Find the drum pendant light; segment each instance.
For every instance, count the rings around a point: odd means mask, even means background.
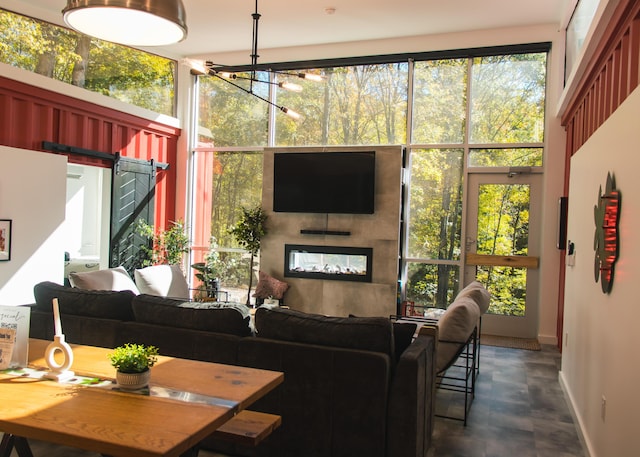
[[[181,0],[68,0],[67,5],[62,11],[65,23],[81,33],[101,39],[129,46],[158,46],[167,45],[179,42],[185,39],[187,35],[186,13]]]

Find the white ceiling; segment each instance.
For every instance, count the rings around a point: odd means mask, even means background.
[[[518,27],[545,24],[557,24],[560,28],[576,0],[294,0],[260,0],[257,11],[262,15],[259,25],[259,49],[348,42],[377,39],[405,37],[508,27]],[[183,0],[187,15],[188,37],[183,42],[160,49],[158,53],[176,57],[187,56],[203,56],[251,49],[252,15],[255,9],[255,0]],[[1,0],[1,7],[62,24],[61,11],[67,0]],[[327,14],[327,8],[335,8],[334,14]]]

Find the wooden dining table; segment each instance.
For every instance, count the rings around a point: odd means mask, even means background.
[[[253,403],[283,382],[283,373],[251,368],[160,356],[152,371],[149,394],[141,394],[118,390],[116,386],[96,387],[37,378],[4,372],[0,372],[0,432],[5,432],[5,437],[19,437],[22,446],[29,438],[83,449],[116,457],[138,457],[179,456],[198,446],[199,442]],[[77,345],[72,345],[74,360],[71,369],[78,375],[106,380],[112,380],[116,374],[107,356],[111,349]],[[44,356],[49,341],[29,339],[29,368],[47,369]]]

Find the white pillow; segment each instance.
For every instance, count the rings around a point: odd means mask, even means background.
[[[473,281],[457,294],[456,299],[466,297],[473,299],[478,306],[481,314],[486,313],[489,307],[490,298],[490,294],[487,290],[481,283],[477,281]]]
[[[151,295],[189,300],[189,289],[188,284],[179,265],[156,265],[140,269],[136,269],[134,273],[136,284],[141,293]]]
[[[140,292],[123,266],[117,266],[119,267],[107,269],[87,272],[80,272],[70,273],[68,277],[71,286],[77,288],[87,290],[105,290],[118,291],[129,290],[138,295]]]

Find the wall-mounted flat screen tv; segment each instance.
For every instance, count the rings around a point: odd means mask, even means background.
[[[356,214],[373,214],[375,195],[375,151],[357,152],[310,152],[306,153],[288,152],[274,153],[274,194],[273,205],[276,212],[337,213]]]

